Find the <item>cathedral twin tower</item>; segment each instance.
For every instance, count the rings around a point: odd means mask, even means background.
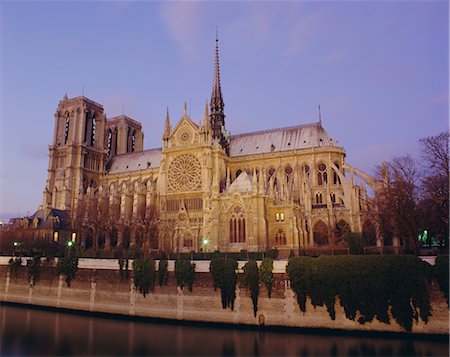
[[[218,44],[216,38],[214,77],[210,104],[206,106],[204,118],[200,124],[194,123],[185,112],[173,129],[167,112],[162,139],[162,148],[143,150],[142,124],[124,115],[106,119],[102,105],[82,96],[69,99],[66,95],[58,106],[55,116],[54,139],[50,149],[48,175],[41,212],[42,222],[50,220],[65,223],[54,224],[52,234],[60,239],[76,238],[83,248],[107,249],[135,247],[176,252],[205,251],[264,251],[271,248],[287,251],[314,246],[341,246],[346,231],[362,232],[371,236],[374,244],[378,244],[375,227],[366,215],[368,202],[364,182],[371,186],[374,180],[344,162],[345,150],[323,129],[321,121],[313,123],[230,136],[225,128],[224,102],[221,89]],[[355,183],[354,174],[362,179],[360,186]]]

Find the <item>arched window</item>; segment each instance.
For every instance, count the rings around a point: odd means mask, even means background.
[[[285,173],[288,184],[289,183],[292,176],[293,170],[291,166],[289,165],[288,164],[285,168]]]
[[[94,146],[95,142],[95,138],[96,122],[95,115],[93,115],[91,121],[91,126],[90,141],[90,145],[93,146]]]
[[[327,178],[326,165],[322,163],[318,165],[318,185],[322,185],[327,183]]]
[[[321,220],[320,220],[314,225],[313,229],[313,233],[314,243],[319,246],[328,245],[328,228],[326,224]]]
[[[134,152],[135,150],[135,130],[132,131],[131,140],[131,152]]]
[[[322,193],[316,193],[316,204],[322,204],[323,202]]]
[[[280,229],[276,232],[275,237],[275,244],[278,245],[286,245],[286,236],[285,232],[281,229]]]
[[[337,185],[342,183],[341,182],[341,181],[339,176],[333,169],[333,184]],[[335,166],[338,168],[336,169],[340,169],[339,165],[336,161]]]
[[[302,173],[306,174],[304,175],[308,177],[309,177],[310,169],[309,165],[306,164],[302,166]]]
[[[183,240],[183,243],[184,247],[188,248],[192,248],[193,246],[193,241],[192,236],[188,235],[186,235]]]
[[[239,169],[236,171],[235,178],[236,178],[243,172],[241,171],[243,170]]]
[[[230,243],[245,243],[246,239],[245,218],[243,210],[240,206],[235,206],[232,211],[230,218]]]
[[[85,125],[84,138],[83,142],[85,142],[86,143],[88,139],[88,134],[90,130],[89,112],[86,112],[85,115]]]
[[[117,155],[117,145],[118,129],[116,128],[114,129],[113,140],[113,151],[114,155]]]
[[[270,180],[271,176],[275,173],[275,168],[270,168],[268,171],[268,175],[267,179]]]
[[[66,144],[68,139],[69,132],[70,120],[70,114],[68,113],[66,118],[65,129],[64,144]]]
[[[115,227],[111,230],[110,237],[110,245],[113,247],[117,246],[118,240],[118,232],[116,228]]]
[[[127,129],[127,152],[131,152],[131,129],[129,126]]]
[[[131,240],[130,228],[128,227],[126,227],[123,232],[123,246],[126,250],[127,249],[130,247],[130,238]]]
[[[112,141],[113,137],[111,129],[108,129],[107,138],[107,154],[109,159],[111,155],[112,144]]]
[[[336,197],[335,193],[331,193],[330,196],[331,202],[334,203],[336,202]]]

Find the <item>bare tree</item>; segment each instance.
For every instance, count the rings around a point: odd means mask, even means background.
[[[418,248],[418,242],[417,235],[418,231],[417,222],[417,210],[416,203],[418,199],[418,174],[415,162],[409,155],[393,158],[390,162],[377,169],[381,185],[377,192],[375,197],[378,210],[378,217],[382,235],[386,243],[395,238],[399,239],[404,245],[407,251],[416,252]]]
[[[420,140],[420,144],[423,172],[421,182],[421,195],[419,204],[420,216],[420,226],[421,230],[427,230],[430,236],[436,237],[441,246],[446,246],[448,242],[449,206],[449,132],[443,132],[437,135],[424,138]]]

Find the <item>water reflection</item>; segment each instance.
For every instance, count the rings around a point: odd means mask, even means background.
[[[391,339],[307,334],[280,332],[185,326],[158,323],[136,322],[27,309],[0,305],[1,328],[0,343],[0,355],[124,355],[135,355],[148,356],[152,355],[227,356],[448,356],[448,342],[406,339]]]

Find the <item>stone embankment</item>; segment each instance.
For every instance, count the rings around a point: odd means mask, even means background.
[[[295,295],[290,287],[289,280],[285,272],[287,261],[274,261],[275,280],[270,300],[265,287],[261,286],[259,295],[258,312],[255,318],[249,290],[242,286],[240,276],[236,289],[236,298],[233,311],[222,308],[220,291],[215,291],[209,271],[209,261],[196,261],[196,273],[192,292],[178,288],[173,271],[175,262],[169,261],[169,275],[168,284],[162,287],[156,285],[153,292],[147,294],[145,298],[135,289],[131,277],[120,277],[118,260],[98,259],[80,259],[78,272],[70,287],[65,284],[63,276],[56,276],[53,264],[44,265],[36,281],[32,284],[28,281],[26,267],[20,268],[16,276],[11,276],[8,269],[8,257],[0,257],[0,301],[57,308],[155,318],[190,321],[217,323],[327,329],[390,332],[406,332],[392,318],[389,325],[376,320],[363,324],[347,319],[341,305],[336,302],[336,319],[332,321],[325,307],[313,307],[308,300],[306,312],[300,311]],[[430,289],[432,314],[427,324],[420,320],[413,325],[412,333],[421,334],[449,334],[449,310],[443,294],[433,283]],[[245,262],[239,262],[240,272]]]

